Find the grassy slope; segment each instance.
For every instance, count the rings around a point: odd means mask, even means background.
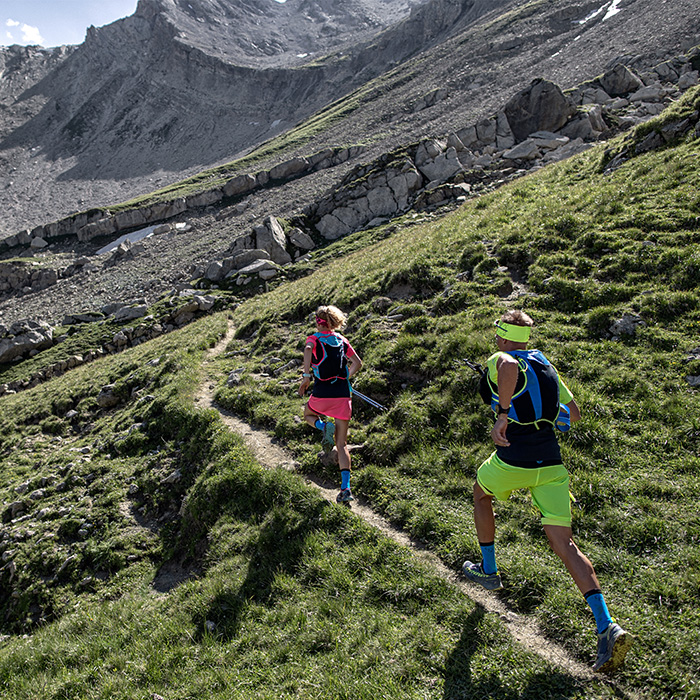
[[[7,569],[0,576],[4,636],[0,648],[0,689],[7,698],[151,698],[153,693],[177,698],[406,698],[483,696],[510,697],[513,690],[543,697],[584,697],[584,686],[524,651],[507,636],[499,623],[347,511],[329,504],[292,474],[262,471],[212,411],[194,410],[192,400],[203,352],[225,329],[226,316],[219,314],[122,354],[103,359],[33,389],[2,400],[2,496],[6,504],[23,496],[30,519],[3,525],[1,548],[17,566],[11,580]],[[105,383],[115,383],[125,402],[116,410],[101,412],[94,398]],[[195,571],[197,576],[165,593],[158,571],[165,562],[164,570]],[[80,416],[71,428],[62,417],[73,406]],[[172,485],[162,481],[177,469],[182,477]],[[128,512],[133,511],[142,527],[136,527]]]
[[[471,520],[470,487],[477,465],[489,453],[487,417],[475,394],[475,380],[459,362],[462,357],[483,360],[493,349],[491,323],[504,307],[508,281],[500,266],[508,265],[526,280],[531,295],[518,300],[538,321],[536,343],[556,362],[582,404],[585,420],[562,440],[576,500],[574,525],[579,543],[595,562],[614,614],[640,636],[627,668],[629,683],[672,697],[696,696],[700,618],[700,523],[697,512],[700,431],[698,393],[687,385],[686,376],[700,374],[700,362],[687,359],[700,338],[700,177],[697,167],[700,148],[696,140],[665,151],[639,156],[611,175],[602,175],[603,152],[597,148],[574,160],[540,172],[465,207],[436,224],[399,228],[388,238],[372,244],[370,232],[338,244],[337,256],[317,273],[240,307],[234,316],[241,329],[234,363],[244,368],[242,390],[220,389],[219,400],[272,428],[300,452],[308,469],[316,469],[308,429],[292,420],[298,401],[294,398],[295,370],[261,382],[258,376],[300,355],[303,339],[310,329],[305,317],[320,302],[334,302],[352,313],[347,333],[367,365],[356,381],[358,389],[391,407],[383,416],[360,404],[353,441],[367,443],[356,464],[355,486],[391,519],[427,541],[455,568],[465,555],[478,556]],[[537,614],[547,631],[584,659],[590,653],[590,614],[546,546],[527,497],[520,495],[499,507],[498,542],[506,589],[500,594],[518,611]],[[611,341],[607,328],[625,313],[638,314],[646,324],[633,336]],[[378,295],[400,296],[386,312],[374,302]],[[363,238],[365,246],[343,255]]]
[[[517,268],[531,294],[518,300],[538,321],[536,341],[566,376],[584,411],[584,420],[561,439],[577,500],[574,525],[577,539],[595,563],[614,615],[639,636],[617,689],[602,683],[580,684],[521,651],[494,620],[341,508],[326,504],[293,475],[262,471],[212,413],[192,408],[203,350],[224,332],[225,317],[217,315],[113,357],[107,357],[19,395],[2,397],[0,495],[6,504],[22,499],[29,519],[11,524],[5,506],[0,551],[17,569],[0,572],[4,641],[0,647],[0,688],[6,698],[91,698],[203,697],[420,698],[606,697],[618,693],[697,698],[700,638],[699,401],[684,376],[700,373],[697,361],[685,362],[700,334],[700,298],[698,141],[660,152],[636,157],[612,175],[601,175],[602,151],[596,150],[523,179],[434,223],[399,222],[387,230],[354,234],[316,255],[321,270],[239,306],[234,314],[240,335],[218,363],[221,375],[240,368],[241,387],[219,389],[219,400],[277,433],[296,452],[305,470],[317,470],[315,435],[298,421],[297,371],[273,372],[300,353],[309,314],[319,302],[334,301],[352,314],[347,333],[366,363],[356,386],[389,406],[386,415],[358,405],[353,437],[367,445],[355,461],[354,487],[389,517],[423,539],[453,568],[478,551],[471,521],[471,486],[478,463],[489,453],[487,411],[475,396],[475,382],[459,358],[484,359],[492,349],[492,321],[504,307],[510,278],[501,267]],[[545,630],[583,660],[590,660],[594,645],[591,615],[546,545],[528,498],[520,494],[498,508],[498,551],[506,588],[498,594],[516,611],[537,616]],[[164,562],[198,572],[198,577],[159,595],[157,573]],[[647,323],[634,337],[609,340],[606,327],[625,312],[638,313]],[[100,412],[94,398],[106,383],[115,383],[125,402],[114,411]],[[63,417],[71,407],[79,412],[72,425]],[[177,469],[181,476],[173,485],[163,481]],[[142,528],[127,516],[136,507]],[[388,310],[378,299],[394,297]]]

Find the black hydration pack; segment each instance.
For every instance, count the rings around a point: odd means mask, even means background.
[[[315,379],[322,381],[334,381],[338,379],[348,379],[348,372],[346,350],[347,341],[341,336],[337,334],[327,334],[318,332],[314,335],[318,341],[312,358],[311,366]]]

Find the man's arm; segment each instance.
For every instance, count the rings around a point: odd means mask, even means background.
[[[518,377],[519,367],[516,359],[510,355],[503,353],[497,361],[498,389],[499,405],[504,409],[509,409],[511,404],[512,397],[516,387]],[[509,446],[510,444],[506,437],[506,431],[508,423],[507,415],[504,413],[497,415],[497,419],[491,432],[491,436],[495,444],[501,446]]]
[[[581,419],[581,414],[580,410],[575,401],[576,400],[572,400],[566,404],[566,405],[570,412],[570,422],[572,423],[576,422]]]

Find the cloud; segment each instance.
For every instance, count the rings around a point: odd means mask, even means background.
[[[44,40],[40,33],[39,29],[35,27],[25,24],[21,25],[22,36],[22,40],[27,43],[33,45],[35,44],[40,45],[44,43]]]
[[[43,45],[44,40],[38,28],[12,19],[6,19],[5,26],[9,28],[14,28],[19,27],[22,37],[20,43],[34,45]],[[15,37],[11,31],[7,31],[6,34],[7,38],[14,41]]]

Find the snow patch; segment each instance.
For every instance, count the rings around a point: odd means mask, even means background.
[[[619,5],[622,0],[613,0],[613,1],[605,16],[603,17],[603,21],[604,21],[617,14],[622,11],[620,10]]]
[[[599,8],[591,13],[583,19],[575,22],[580,25],[583,25],[594,19],[604,12],[606,12],[601,21],[604,21],[622,11],[619,7],[622,0],[612,0],[612,2],[607,2]]]
[[[124,235],[97,251],[96,256],[110,252],[118,247],[122,243],[127,241],[134,243],[149,237],[153,234],[153,230],[157,227],[154,225]]]

